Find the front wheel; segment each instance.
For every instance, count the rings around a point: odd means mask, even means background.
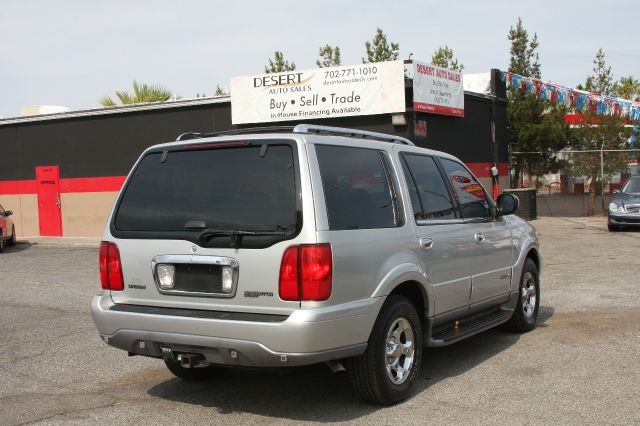
[[[619,225],[615,225],[610,223],[607,224],[608,230],[608,231],[613,232],[615,232],[619,230]]]
[[[422,355],[422,333],[420,320],[413,305],[405,297],[393,295],[388,297],[375,323],[368,342],[367,350],[363,355],[350,359],[348,365],[349,376],[354,393],[363,400],[380,404],[391,404],[404,400],[409,396],[411,389],[419,374]]]
[[[540,299],[540,291],[538,270],[532,259],[526,258],[525,262],[520,280],[518,301],[511,319],[506,324],[507,328],[517,332],[526,332],[535,328],[538,315]]]

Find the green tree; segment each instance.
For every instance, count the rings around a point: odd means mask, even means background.
[[[381,62],[386,61],[397,60],[399,56],[399,44],[391,42],[389,45],[386,36],[380,28],[376,28],[376,33],[372,41],[367,41],[365,44],[367,59],[362,58],[362,62],[365,63]]]
[[[621,118],[613,115],[601,115],[596,117],[591,111],[582,112],[585,123],[571,130],[571,143],[579,150],[621,149],[625,147],[627,138]],[[572,157],[570,171],[573,176],[585,176],[589,184],[589,197],[587,215],[593,215],[597,184],[604,185],[601,176],[600,153],[594,153],[580,153]],[[587,76],[584,85],[578,85],[581,89],[605,95],[611,95],[613,91],[613,81],[611,67],[606,65],[604,51],[599,49],[594,60],[593,74]],[[607,152],[604,156],[603,166],[605,176],[622,169],[626,155],[622,152]],[[604,213],[604,200],[602,200],[603,206]]]
[[[319,58],[316,62],[316,65],[320,68],[336,66],[341,66],[341,54],[340,49],[337,45],[335,48],[327,44],[323,47],[319,47]]]
[[[612,95],[614,85],[612,76],[611,67],[607,67],[605,60],[605,52],[600,48],[597,52],[593,64],[593,74],[587,77],[584,85],[579,84],[577,87],[578,89],[608,96]]]
[[[612,90],[613,95],[624,99],[631,100],[640,101],[640,81],[636,79],[631,76],[627,77],[621,77],[619,81],[614,83]]]
[[[454,58],[452,49],[445,45],[445,47],[440,47],[436,50],[432,56],[431,63],[437,66],[450,69],[458,72],[462,72],[464,68],[464,65],[456,59]]]
[[[116,91],[116,95],[121,104],[128,104],[154,102],[162,102],[170,100],[173,96],[172,91],[160,85],[153,85],[145,83],[138,83],[135,79],[132,84],[133,88],[133,94],[125,90],[121,91]],[[107,107],[113,107],[118,105],[113,99],[108,96],[103,96],[99,101],[102,106]]]
[[[534,154],[513,154],[512,161],[513,184],[518,186],[524,173],[535,178],[550,172],[556,173],[563,164],[562,160],[558,155],[558,151],[566,146],[568,138],[568,127],[564,120],[565,109],[561,106],[550,104],[538,98],[533,94],[526,93],[518,88],[510,88],[508,92],[507,118],[508,132],[508,142],[512,152],[525,152]],[[511,42],[509,71],[514,73],[539,79],[541,78],[541,67],[539,62],[537,34],[530,38],[519,17],[516,26],[509,29],[508,38]]]
[[[570,134],[570,141],[573,148],[577,151],[622,149],[626,147],[626,137],[624,126],[620,117],[611,115],[603,115],[597,116],[590,112],[583,112],[584,120],[582,125],[572,128]],[[596,189],[598,185],[605,185],[601,178],[601,164],[599,152],[582,152],[573,154],[568,166],[570,174],[575,177],[584,176],[589,184],[589,197],[587,211],[587,216],[592,216],[594,212]],[[608,176],[623,169],[626,156],[625,152],[603,152],[603,175]],[[604,213],[604,202],[603,198],[602,207]]]
[[[296,69],[295,63],[285,60],[282,51],[275,51],[274,56],[274,60],[270,59],[268,60],[268,64],[265,68],[265,73],[276,73],[288,71],[292,71]]]
[[[228,95],[229,93],[219,85],[216,85],[215,94],[215,96],[219,96]]]
[[[529,36],[527,31],[524,27],[520,17],[515,27],[511,27],[509,31],[508,38],[511,42],[509,71],[520,75],[532,77],[537,79],[541,79],[541,68],[539,62],[539,55],[537,51],[539,45],[536,33],[529,41]]]

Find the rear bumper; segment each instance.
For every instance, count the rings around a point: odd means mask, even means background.
[[[366,350],[367,341],[380,308],[385,298],[372,298],[325,308],[295,310],[289,317],[277,318],[273,321],[255,320],[250,317],[232,316],[224,318],[211,318],[163,314],[162,308],[149,312],[149,308],[141,307],[140,311],[117,309],[122,305],[115,305],[109,295],[99,295],[92,298],[91,309],[92,315],[102,339],[110,345],[134,354],[153,357],[162,357],[162,348],[169,348],[176,353],[197,353],[203,355],[209,363],[234,366],[275,367],[305,365],[360,355]]]

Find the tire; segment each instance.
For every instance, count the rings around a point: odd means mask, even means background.
[[[420,320],[413,305],[404,296],[392,295],[387,298],[375,323],[368,341],[367,351],[362,355],[348,360],[348,369],[351,385],[354,392],[359,398],[369,402],[388,405],[404,400],[410,395],[411,389],[418,377],[420,371],[422,355],[422,333]],[[395,369],[391,356],[387,357],[387,347],[395,343]],[[402,350],[402,346],[411,352],[411,359]],[[406,345],[410,340],[413,344],[411,349]]]
[[[12,232],[11,239],[8,241],[7,245],[10,246],[15,246],[16,244],[16,239],[15,226],[12,226]]]
[[[512,331],[523,333],[531,330],[535,328],[538,315],[540,300],[540,290],[538,270],[532,259],[526,258],[525,262],[520,280],[518,299],[514,312],[510,320],[506,323],[506,327]]]
[[[0,253],[4,251],[5,245],[5,241],[3,235],[2,229],[0,227]]]
[[[203,381],[222,375],[226,370],[225,368],[212,366],[200,368],[183,368],[177,360],[164,360],[166,366],[176,377],[188,381]]]
[[[615,225],[610,223],[607,224],[608,230],[608,231],[613,232],[619,231],[620,228],[619,225]]]

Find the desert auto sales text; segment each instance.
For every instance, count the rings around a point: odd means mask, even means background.
[[[254,88],[276,86],[302,84],[302,73],[300,72],[296,73],[274,75],[270,75],[259,77],[254,77],[253,82]]]
[[[417,64],[416,69],[420,74],[434,76],[456,82],[460,82],[460,74],[458,73],[448,71],[434,68],[427,65]]]

